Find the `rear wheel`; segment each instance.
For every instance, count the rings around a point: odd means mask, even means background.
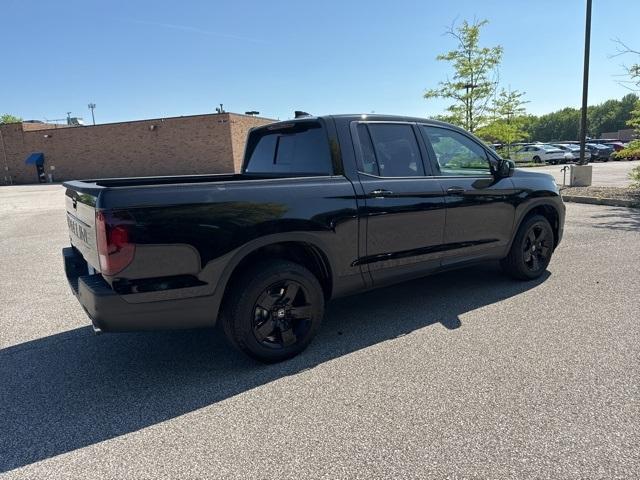
[[[554,235],[551,226],[546,218],[540,215],[533,215],[524,220],[515,237],[508,255],[502,260],[501,264],[506,273],[516,279],[527,280],[538,278],[546,269],[552,256],[554,243]]]
[[[541,160],[539,156],[534,156],[532,160],[533,160],[534,163],[541,163]]]
[[[222,313],[221,321],[225,335],[230,343],[245,354],[265,363],[273,363],[291,358],[305,349],[317,332],[324,314],[324,297],[322,288],[318,280],[310,271],[298,264],[282,260],[263,262],[245,271],[230,287],[229,295]]]

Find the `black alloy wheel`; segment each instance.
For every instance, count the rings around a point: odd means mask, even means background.
[[[548,226],[540,222],[530,226],[523,244],[523,260],[528,269],[533,272],[537,272],[542,268],[546,268],[549,262],[552,250],[553,239],[549,231]]]
[[[228,296],[223,307],[219,322],[229,343],[242,352],[253,358],[266,363],[273,363],[288,359],[303,351],[310,343],[320,326],[324,313],[325,295],[318,278],[304,266],[284,259],[275,259],[259,262],[242,270],[227,288]]]
[[[300,338],[304,338],[310,328],[313,311],[312,307],[307,301],[309,294],[303,285],[293,280],[284,280],[266,288],[260,296],[254,306],[253,331],[257,341],[270,348],[280,349],[294,345]]]
[[[554,250],[555,242],[554,232],[547,218],[541,215],[531,215],[523,220],[514,238],[508,255],[500,261],[504,271],[515,279],[524,280],[532,280],[541,276],[545,271],[551,259]]]

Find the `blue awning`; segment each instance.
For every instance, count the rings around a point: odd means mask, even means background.
[[[34,152],[29,155],[25,160],[25,164],[28,165],[43,165],[44,161],[44,154],[40,152]]]

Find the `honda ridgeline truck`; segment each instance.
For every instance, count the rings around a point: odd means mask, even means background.
[[[309,344],[320,326],[327,300],[482,261],[499,259],[506,273],[519,280],[533,280],[543,273],[562,237],[565,209],[553,178],[547,174],[515,169],[513,162],[501,159],[493,150],[462,129],[433,120],[383,115],[339,115],[295,118],[250,130],[241,173],[231,174],[105,179],[66,182],[66,210],[71,246],[63,250],[66,273],[72,289],[98,333],[207,327],[219,324],[232,346],[263,362],[277,362],[298,354]]]

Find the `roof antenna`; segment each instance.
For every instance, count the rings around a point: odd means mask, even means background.
[[[309,117],[312,115],[306,112],[296,110],[294,113],[294,118],[298,118]]]

